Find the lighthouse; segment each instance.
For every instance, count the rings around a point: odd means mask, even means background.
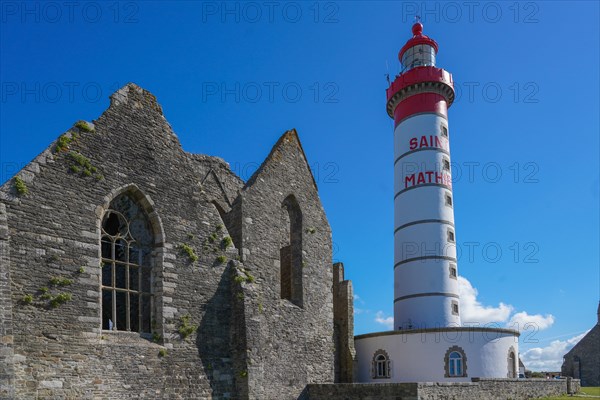
[[[402,67],[401,72],[387,90],[387,113],[394,121],[394,307],[395,330],[460,326],[460,314],[457,263],[450,156],[448,110],[454,99],[453,83],[451,74],[435,65],[439,45],[431,38],[423,34],[423,25],[419,21],[412,26],[413,35],[400,50],[399,57]]]
[[[454,206],[452,187],[448,109],[454,101],[453,79],[450,73],[435,66],[439,44],[423,33],[423,25],[417,21],[412,28],[412,36],[400,50],[399,57],[402,68],[387,90],[387,113],[394,121],[394,325],[393,330],[355,335],[358,382],[380,383],[395,382],[470,382],[472,378],[516,378],[519,331],[467,321],[469,326],[462,326],[459,297]]]

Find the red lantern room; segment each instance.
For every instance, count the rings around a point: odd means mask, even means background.
[[[407,41],[400,51],[398,56],[404,71],[420,66],[435,66],[435,60],[438,49],[438,45],[434,40],[423,34],[423,26],[419,21],[413,25],[412,29],[413,37]]]

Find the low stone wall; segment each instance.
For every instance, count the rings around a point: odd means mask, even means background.
[[[523,400],[564,394],[568,393],[567,379],[556,380],[536,379],[482,379],[474,378],[473,382],[463,383],[410,383],[366,384],[324,384],[308,385],[300,400],[507,400]],[[571,392],[580,391],[580,380],[571,380]]]
[[[303,395],[299,400],[418,400],[418,383],[402,383],[368,384],[337,384],[314,384],[308,385]]]
[[[567,384],[567,379],[556,380],[536,379],[480,379],[474,378],[472,383],[419,383],[418,391],[419,395],[418,400],[458,399],[489,400],[511,399],[515,400],[536,398],[560,395],[568,393]],[[573,391],[579,391],[579,381],[572,380]]]

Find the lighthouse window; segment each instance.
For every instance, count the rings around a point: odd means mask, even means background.
[[[449,171],[450,169],[450,163],[448,159],[443,159],[443,170]]]
[[[455,242],[455,235],[453,230],[449,229],[448,228],[447,234],[447,238],[448,242]]]
[[[452,314],[455,315],[459,315],[459,306],[457,301],[453,301],[452,304]]]
[[[457,279],[457,271],[456,264],[451,263],[449,268],[450,274],[450,278]]]
[[[457,346],[453,346],[447,350],[444,361],[445,361],[445,377],[467,377],[467,359],[466,355],[464,351],[461,347]]]
[[[442,125],[441,126],[441,134],[442,136],[447,138],[448,136],[448,130],[446,126]]]
[[[372,368],[372,377],[375,379],[385,379],[391,377],[391,362],[389,356],[385,351],[380,349],[376,351],[373,357]]]
[[[445,205],[451,207],[452,207],[453,203],[452,202],[452,196],[448,193],[446,193],[445,196]]]

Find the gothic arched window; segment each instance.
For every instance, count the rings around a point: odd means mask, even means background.
[[[102,329],[148,333],[152,331],[153,303],[153,256],[154,238],[148,217],[140,205],[127,194],[123,193],[117,196],[110,204],[103,217],[101,227],[102,297]]]

